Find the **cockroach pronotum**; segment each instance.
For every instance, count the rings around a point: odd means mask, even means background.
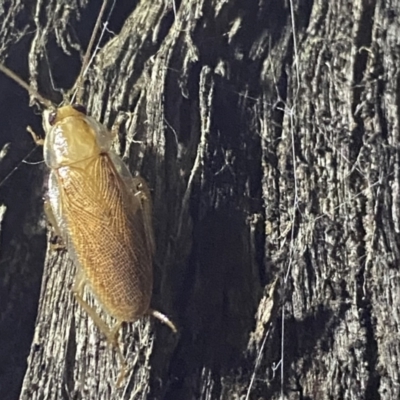
[[[78,302],[84,309],[118,352],[122,366],[119,381],[121,381],[126,364],[118,344],[118,332],[123,322],[132,322],[147,314],[158,318],[176,332],[176,327],[165,315],[150,308],[153,280],[153,256],[155,248],[151,218],[151,199],[147,183],[140,177],[133,177],[122,161],[111,149],[113,134],[93,118],[87,115],[84,107],[78,104],[68,104],[57,108],[1,63],[0,70],[23,87],[46,108],[43,114],[44,140],[40,140],[33,134],[36,143],[43,145],[45,162],[50,170],[47,211],[50,220],[61,235],[77,267],[73,292]],[[89,287],[106,312],[117,321],[111,330],[100,316],[83,298],[85,284]],[[107,2],[104,0],[85,58],[87,60]],[[78,101],[83,72],[87,67],[85,60],[72,91],[78,90]]]

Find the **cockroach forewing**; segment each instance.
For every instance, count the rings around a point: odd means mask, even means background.
[[[129,194],[127,200],[127,212],[134,217],[133,225],[137,228],[142,222],[143,233],[145,236],[148,250],[152,256],[155,250],[155,243],[152,225],[152,205],[150,191],[145,180],[139,176],[133,177],[128,169],[121,159],[111,148],[111,144],[114,137],[113,133],[93,118],[91,117],[85,117],[91,125],[96,133],[97,140],[99,147],[107,152],[115,168],[126,187],[126,190]]]
[[[56,175],[54,171],[50,171],[48,186],[47,200],[49,201],[51,207],[50,211],[53,215],[48,216],[50,221],[57,224],[54,228],[56,232],[60,234],[63,241],[67,241],[67,229],[65,221],[62,216],[61,204],[60,199],[60,193],[59,189]]]
[[[152,225],[152,205],[150,191],[145,180],[139,176],[133,177],[128,169],[121,159],[112,150],[108,153],[122,181],[126,188],[127,196],[127,200],[126,198],[128,212],[131,216],[132,223],[135,229],[140,229],[145,238],[149,254],[153,255],[155,251],[155,243]]]
[[[83,268],[82,267],[77,256],[71,240],[69,240],[66,221],[62,213],[62,205],[60,197],[60,192],[57,180],[56,173],[52,170],[49,176],[47,200],[50,205],[50,211],[45,205],[46,214],[51,212],[51,216],[47,215],[48,218],[51,224],[55,223],[57,225],[52,227],[56,233],[61,235],[62,243],[62,247],[66,247],[70,258],[74,263],[76,267],[75,282],[74,287],[79,287],[83,286],[87,283]]]

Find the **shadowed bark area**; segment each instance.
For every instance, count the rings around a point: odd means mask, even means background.
[[[0,399],[149,399],[179,400],[198,399],[399,399],[399,234],[400,230],[399,175],[399,64],[400,5],[366,0],[347,1],[184,1],[144,1],[116,2],[97,55],[86,76],[84,98],[90,114],[109,127],[119,126],[116,149],[133,173],[141,173],[152,190],[156,247],[153,306],[170,316],[180,329],[176,336],[157,321],[146,318],[124,327],[120,337],[130,370],[122,388],[114,387],[119,370],[118,359],[87,315],[77,305],[70,290],[76,269],[66,253],[46,246],[46,225],[42,205],[44,167],[40,149],[28,155],[29,164],[19,162],[34,148],[25,126],[41,131],[39,118],[30,107],[27,93],[0,74],[0,200],[1,239],[0,248]],[[74,83],[100,7],[97,1],[12,1],[0,8],[0,56],[7,65],[53,100],[60,103],[62,96],[55,88],[69,89]]]

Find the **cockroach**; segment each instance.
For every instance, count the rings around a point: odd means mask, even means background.
[[[44,161],[50,169],[48,196],[48,202],[44,204],[50,221],[66,243],[69,253],[75,262],[77,270],[73,290],[76,299],[117,351],[124,371],[126,364],[117,340],[122,322],[133,322],[147,314],[156,317],[176,332],[176,327],[164,314],[150,308],[153,280],[153,258],[155,247],[151,217],[152,209],[150,192],[145,180],[139,177],[133,177],[123,162],[112,150],[113,133],[95,119],[87,115],[85,108],[78,103],[64,105],[57,108],[5,66],[0,63],[0,70],[23,87],[45,108],[43,115],[44,139],[40,139],[32,132],[35,142],[44,147]],[[117,321],[111,329],[91,306],[82,298],[86,284],[107,313]],[[93,43],[107,0],[104,0],[81,70],[73,89],[81,84],[82,78]],[[81,89],[77,87],[79,101]]]

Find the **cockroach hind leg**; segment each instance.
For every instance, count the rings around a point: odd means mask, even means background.
[[[27,130],[31,135],[36,145],[41,146],[45,145],[44,144],[44,139],[40,138],[40,136],[35,133],[33,129],[29,126],[27,126]]]
[[[118,339],[120,329],[122,325],[122,321],[118,321],[111,330],[107,327],[109,333],[103,331],[107,338],[108,343],[111,344],[112,348],[116,350],[118,357],[120,361],[120,369],[116,383],[116,388],[120,388],[122,383],[125,379],[129,371],[128,366],[126,360],[123,355]]]
[[[110,338],[108,339],[109,341],[116,350],[121,364],[120,370],[116,383],[116,387],[119,388],[126,377],[129,371],[128,366],[126,360],[123,355],[120,347],[118,341],[118,337],[119,331],[122,325],[122,321],[118,321],[112,329]]]
[[[178,331],[175,325],[167,316],[162,313],[158,311],[153,309],[149,309],[147,313],[148,314],[156,318],[166,325],[175,333],[179,332]]]
[[[83,298],[83,294],[84,288],[86,282],[82,272],[78,270],[76,276],[74,285],[72,291],[76,299],[79,304],[86,312],[93,321],[98,328],[106,337],[107,341],[117,352],[121,365],[120,371],[117,379],[116,386],[119,387],[123,381],[127,374],[128,370],[126,361],[123,355],[120,347],[118,341],[118,335],[123,321],[118,321],[111,330],[108,326],[97,313],[95,309],[88,304]]]

